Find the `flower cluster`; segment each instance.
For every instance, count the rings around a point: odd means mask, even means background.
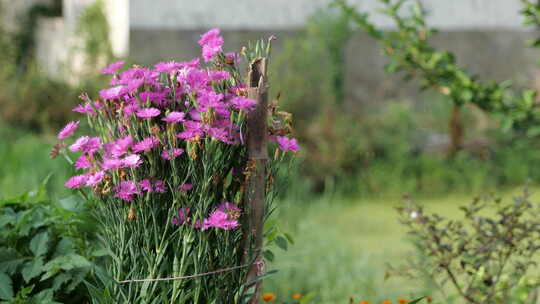
[[[238,227],[238,218],[240,217],[241,211],[237,206],[229,202],[224,202],[219,205],[210,213],[208,217],[202,220],[194,221],[189,217],[190,213],[190,208],[180,208],[177,215],[172,218],[172,224],[177,226],[184,225],[193,225],[196,229],[206,230],[213,227],[225,230],[229,230]]]
[[[161,168],[181,167],[182,163],[194,161],[207,145],[216,144],[226,147],[244,146],[246,117],[258,102],[247,97],[246,85],[240,80],[236,66],[239,54],[222,54],[223,39],[218,29],[213,29],[201,36],[202,56],[205,62],[214,61],[212,66],[203,66],[198,58],[183,62],[170,61],[157,63],[153,68],[135,66],[122,70],[124,61],[114,62],[102,70],[102,74],[112,75],[109,87],[99,91],[99,98],[94,100],[86,95],[82,95],[83,102],[72,110],[87,116],[90,127],[95,130],[98,136],[83,136],[76,139],[68,148],[69,152],[78,153],[74,166],[80,173],[70,178],[64,185],[70,188],[90,187],[97,195],[105,195],[132,203],[149,195],[161,195],[168,192],[185,193],[198,185],[187,183],[190,179],[188,172],[175,172],[176,178],[168,178],[160,173]],[[195,220],[189,219],[190,209],[186,207],[181,208],[171,221],[175,225],[189,224],[203,230],[213,227],[226,230],[237,228],[241,211],[236,205],[226,202],[212,209],[207,218]],[[299,152],[297,140],[284,136],[272,137],[282,151]],[[58,134],[58,140],[66,140],[75,133],[80,122],[76,121],[67,124]],[[223,64],[214,64],[222,58]]]

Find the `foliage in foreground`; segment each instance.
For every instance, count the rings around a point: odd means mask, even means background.
[[[418,254],[409,259],[408,265],[397,269],[391,269],[389,275],[396,274],[422,278],[428,281],[441,292],[441,297],[447,300],[459,298],[468,303],[535,303],[538,297],[536,290],[540,285],[539,277],[533,275],[540,250],[540,204],[531,202],[526,190],[523,195],[515,198],[511,204],[504,203],[499,199],[485,198],[487,199],[476,198],[470,204],[461,207],[463,218],[456,220],[448,220],[437,214],[426,214],[421,206],[411,201],[406,201],[406,206],[398,208],[401,223],[407,227],[415,245]],[[449,294],[446,285],[451,285],[456,293]]]
[[[33,303],[37,304],[50,303],[82,303],[90,301],[86,287],[83,283],[92,269],[94,256],[98,254],[93,244],[93,228],[85,217],[85,208],[80,205],[81,200],[75,197],[71,197],[55,203],[49,199],[44,185],[37,190],[25,193],[17,197],[0,201],[0,300],[7,301],[1,303]]]

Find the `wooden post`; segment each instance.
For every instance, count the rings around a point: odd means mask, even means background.
[[[250,63],[248,75],[248,97],[257,101],[256,108],[248,114],[247,123],[247,132],[248,164],[249,172],[247,186],[245,206],[249,211],[249,220],[248,231],[244,232],[247,240],[245,249],[251,249],[252,254],[251,259],[253,262],[249,269],[246,282],[252,281],[264,271],[263,268],[264,263],[262,255],[263,237],[263,224],[265,211],[266,191],[266,168],[268,159],[267,148],[267,114],[268,103],[267,62],[267,58],[257,58]],[[262,281],[255,282],[255,292],[249,303],[256,304],[260,298]]]

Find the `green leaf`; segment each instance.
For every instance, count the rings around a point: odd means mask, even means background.
[[[87,275],[88,273],[88,271],[76,271],[75,273],[71,272],[70,272],[72,275],[71,283],[67,286],[66,291],[66,292],[70,292],[74,290],[77,286],[81,284]]]
[[[272,262],[273,262],[275,257],[272,251],[268,250],[264,250],[263,252],[263,256],[267,261]]]
[[[78,212],[83,210],[84,208],[84,201],[81,200],[79,196],[77,196],[73,195],[65,198],[58,201],[58,205],[62,208],[69,211],[74,212]]]
[[[417,299],[416,299],[410,302],[409,303],[409,304],[413,304],[418,303],[426,297],[422,297]]]
[[[12,281],[10,277],[4,273],[0,273],[0,299],[7,300],[11,300],[13,297],[13,290]]]
[[[27,258],[22,257],[15,249],[11,248],[0,248],[0,271],[11,275],[16,273],[20,265],[22,265]]]
[[[92,256],[96,257],[100,257],[104,256],[111,255],[110,251],[105,248],[98,248],[94,250],[93,250],[91,254]]]
[[[2,228],[7,225],[15,222],[15,214],[12,208],[3,208],[2,210],[2,214],[0,217],[0,228]]]
[[[34,255],[35,257],[40,256],[45,254],[48,250],[49,233],[47,232],[42,232],[38,234],[30,241],[30,249]]]
[[[291,234],[290,234],[286,232],[285,231],[284,235],[287,239],[290,244],[293,245],[294,245],[294,240]]]
[[[75,253],[75,245],[73,239],[69,237],[63,237],[60,241],[56,247],[54,254],[54,258],[65,255]]]
[[[527,136],[530,137],[535,137],[539,135],[540,135],[540,126],[532,126],[534,127],[530,127],[527,131]]]
[[[53,283],[53,288],[52,286],[53,291],[56,291],[60,289],[64,283],[68,282],[71,278],[72,277],[70,274],[66,273],[62,273],[60,274],[54,278]]]
[[[34,303],[47,304],[53,304],[60,303],[55,301],[54,300],[54,293],[51,287],[43,290],[33,297]]]
[[[26,283],[27,283],[32,279],[36,277],[42,273],[43,271],[43,260],[40,256],[25,264],[25,266],[21,272]]]
[[[254,279],[253,280],[243,284],[243,286],[250,286],[255,283],[261,280],[278,272],[278,270],[271,270],[267,272],[259,276],[258,276]]]
[[[281,236],[277,236],[275,240],[277,246],[283,250],[285,250],[285,252],[288,248],[288,244],[287,240],[283,237]]]
[[[41,277],[41,281],[45,280],[57,274],[62,270],[67,271],[78,268],[84,268],[91,267],[92,263],[82,256],[75,254],[67,254],[69,255],[60,256],[52,260],[45,264],[44,269],[47,272]]]

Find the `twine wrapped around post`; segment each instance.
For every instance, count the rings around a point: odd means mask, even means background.
[[[267,175],[266,169],[268,160],[267,147],[268,134],[267,129],[268,88],[267,77],[267,58],[257,58],[250,63],[248,77],[248,97],[257,101],[256,108],[248,114],[247,126],[248,126],[247,142],[248,154],[248,165],[250,173],[248,179],[245,200],[245,207],[249,210],[248,229],[244,231],[245,235],[246,245],[245,249],[247,254],[250,248],[253,255],[249,258],[253,261],[247,275],[246,282],[251,282],[264,272],[263,267],[264,263],[262,255],[263,237],[263,224],[265,211],[266,191],[265,187]],[[254,283],[255,291],[249,303],[257,303],[260,297],[262,280]]]

